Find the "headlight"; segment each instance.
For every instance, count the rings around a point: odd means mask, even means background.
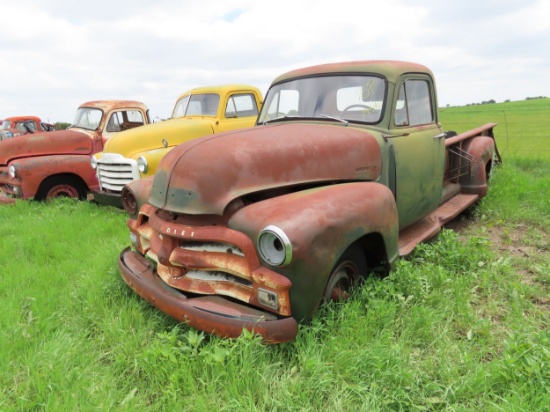
[[[146,158],[142,156],[140,156],[137,161],[137,165],[139,172],[144,174],[147,173],[148,169],[148,164]]]
[[[135,216],[138,212],[138,207],[137,200],[132,190],[125,186],[124,186],[121,192],[121,200],[123,208],[125,209],[130,216]]]
[[[292,246],[289,239],[283,230],[273,225],[269,225],[262,230],[258,239],[258,249],[263,260],[272,265],[277,266],[284,266],[290,263],[292,259]]]
[[[92,156],[90,160],[90,164],[93,169],[96,170],[97,170],[97,158],[96,160],[95,156]]]
[[[14,165],[10,165],[8,169],[9,176],[12,178],[15,178],[16,176],[16,167]]]

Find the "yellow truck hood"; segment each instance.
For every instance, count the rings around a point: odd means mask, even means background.
[[[103,153],[117,153],[122,155],[127,158],[131,158],[140,153],[166,147],[174,147],[182,143],[199,137],[213,134],[213,130],[211,124],[211,119],[206,119],[195,117],[187,117],[183,118],[173,119],[136,128],[118,133],[109,139],[104,146]]]

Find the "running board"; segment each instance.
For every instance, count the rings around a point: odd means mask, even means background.
[[[417,244],[434,236],[441,230],[442,226],[451,220],[474,203],[480,196],[473,194],[463,194],[461,193],[453,197],[441,205],[434,211],[427,216],[410,226],[406,228],[399,233],[399,256],[405,256],[410,254]]]

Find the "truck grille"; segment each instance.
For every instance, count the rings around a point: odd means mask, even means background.
[[[188,225],[170,220],[163,219],[158,209],[149,204],[144,204],[137,220],[129,220],[132,244],[140,253],[156,263],[156,273],[168,286],[190,294],[224,296],[286,316],[290,315],[289,291],[292,284],[288,278],[261,265],[252,240],[245,234],[220,225]],[[279,308],[263,305],[258,299],[259,289],[277,295]]]
[[[97,174],[100,184],[101,190],[109,192],[115,192],[120,193],[125,185],[140,178],[137,168],[137,164],[135,160],[126,158],[120,155],[104,153],[97,163]]]

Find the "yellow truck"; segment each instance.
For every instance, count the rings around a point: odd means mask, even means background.
[[[223,85],[195,88],[179,96],[170,119],[162,122],[131,130],[120,132],[107,141],[103,151],[92,157],[91,165],[96,171],[99,183],[99,190],[93,192],[95,202],[121,207],[121,191],[125,185],[135,180],[154,175],[158,164],[165,154],[178,145],[193,139],[216,133],[251,127],[255,124],[262,101],[262,95],[257,87],[240,84]]]

